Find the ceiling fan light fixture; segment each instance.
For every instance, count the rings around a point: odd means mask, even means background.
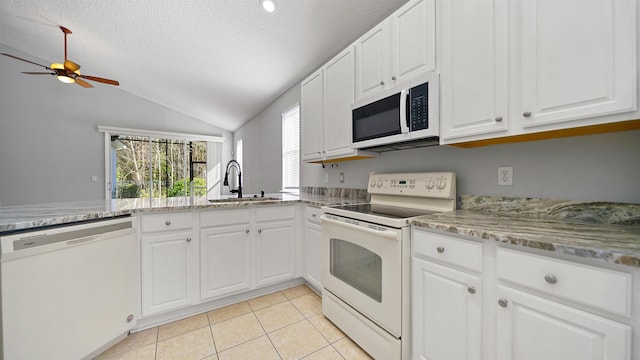
[[[74,78],[63,75],[58,75],[57,78],[60,81],[64,83],[75,83],[75,79]]]
[[[276,5],[274,0],[260,0],[260,2],[265,11],[272,13],[276,10]]]

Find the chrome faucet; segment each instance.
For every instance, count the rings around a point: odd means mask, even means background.
[[[223,186],[229,186],[228,178],[230,169],[233,167],[235,167],[237,171],[238,175],[238,189],[231,189],[230,192],[232,193],[236,193],[238,194],[238,198],[242,198],[243,197],[242,192],[242,177],[240,164],[235,160],[232,159],[227,163],[226,168],[223,184]]]

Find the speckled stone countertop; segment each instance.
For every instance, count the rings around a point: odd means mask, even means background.
[[[640,204],[599,203],[520,198],[506,198],[463,196],[461,200],[462,209],[451,212],[434,214],[413,219],[411,225],[483,239],[582,257],[595,259],[617,264],[640,267]]]
[[[338,196],[332,193],[303,193],[299,195],[278,193],[274,194],[265,194],[265,198],[271,198],[271,200],[250,201],[238,201],[226,196],[215,199],[216,203],[204,198],[196,198],[191,205],[189,198],[173,198],[161,201],[154,201],[153,206],[149,206],[150,199],[127,199],[115,201],[109,204],[105,200],[76,202],[64,202],[0,207],[0,233],[9,231],[33,229],[47,226],[71,223],[143,212],[160,212],[210,208],[235,208],[245,206],[270,206],[302,202],[317,207],[362,202],[367,200],[358,197]]]

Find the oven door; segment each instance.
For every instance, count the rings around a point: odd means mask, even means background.
[[[326,289],[356,310],[397,338],[401,336],[402,310],[402,230],[330,215],[322,215],[322,227],[323,285]]]

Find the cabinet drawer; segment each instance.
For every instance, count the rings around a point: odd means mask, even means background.
[[[200,227],[224,226],[244,224],[248,224],[250,221],[250,209],[227,209],[225,210],[202,211],[200,214]]]
[[[142,233],[172,230],[191,229],[193,225],[191,212],[183,212],[179,213],[168,213],[156,214],[142,215],[141,220],[141,229]]]
[[[518,285],[613,313],[625,316],[630,316],[631,306],[631,274],[607,269],[540,256],[502,248],[497,249],[497,274],[499,279],[511,282]]]
[[[413,253],[416,255],[436,260],[448,264],[453,265],[477,272],[482,272],[482,244],[474,241],[461,239],[428,232],[414,231],[413,244]]]
[[[268,221],[282,219],[291,219],[295,218],[295,207],[291,206],[275,206],[271,207],[256,207],[256,221]]]
[[[323,213],[323,211],[319,208],[313,207],[308,205],[305,209],[305,220],[320,224],[320,217]]]

